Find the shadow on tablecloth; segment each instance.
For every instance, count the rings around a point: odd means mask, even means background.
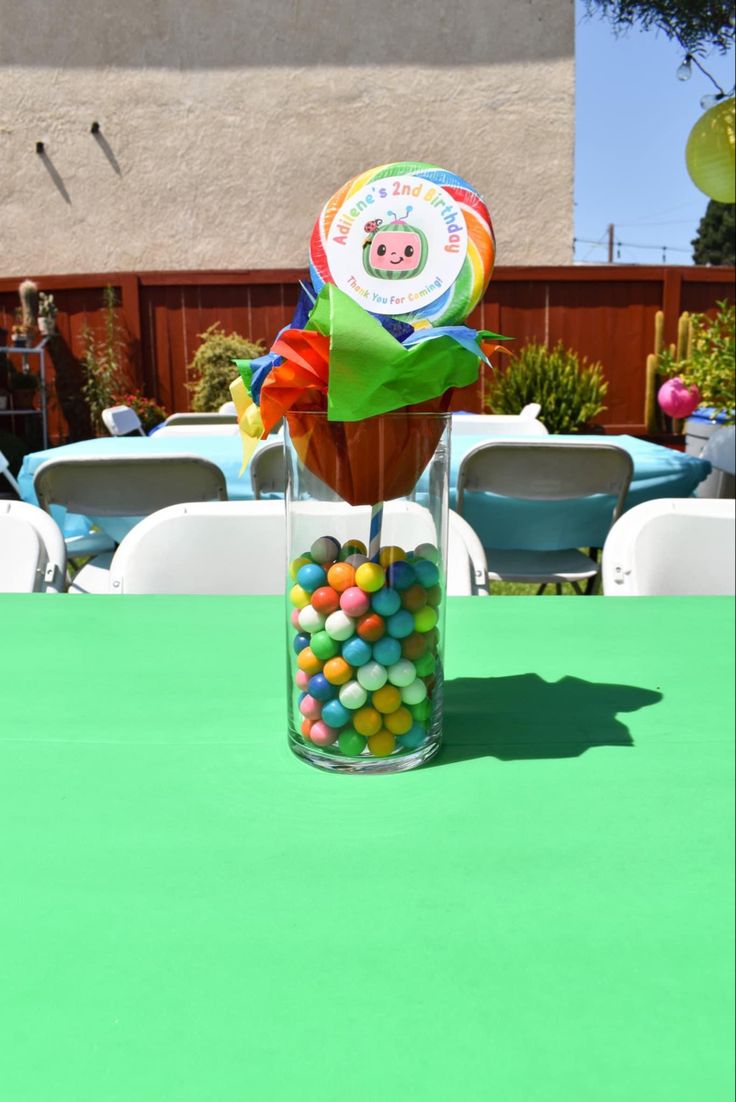
[[[634,743],[627,726],[617,718],[619,713],[633,712],[662,701],[662,693],[628,685],[599,683],[568,677],[549,683],[534,673],[507,677],[459,678],[446,681],[444,688],[444,725],[443,746],[436,760],[437,765],[489,756],[504,760],[524,760],[575,757],[592,748],[604,746],[634,747]]]

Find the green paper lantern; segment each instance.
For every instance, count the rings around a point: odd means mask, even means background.
[[[686,163],[689,174],[695,185],[712,199],[722,203],[733,203],[736,199],[735,164],[736,129],[736,101],[732,96],[711,108],[696,122],[689,135],[686,148]]]

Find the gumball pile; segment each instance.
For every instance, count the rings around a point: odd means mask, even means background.
[[[396,546],[384,546],[371,561],[362,542],[354,539],[341,545],[333,536],[323,536],[291,563],[291,620],[294,630],[296,705],[299,715],[295,724],[305,744],[352,758],[365,754],[380,757],[419,749],[428,739],[432,710],[432,695],[438,670],[439,632],[437,626],[442,595],[437,547],[424,543],[409,553]]]

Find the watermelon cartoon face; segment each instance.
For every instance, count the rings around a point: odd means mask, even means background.
[[[364,268],[369,274],[382,279],[400,279],[418,275],[426,265],[428,250],[426,237],[421,230],[399,219],[376,230],[365,242],[363,253]]]

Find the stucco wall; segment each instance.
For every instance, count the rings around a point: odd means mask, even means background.
[[[116,1],[29,0],[5,8],[0,52],[0,273],[6,275],[94,271],[305,266],[309,233],[322,204],[343,181],[367,167],[394,160],[415,159],[438,163],[465,176],[482,192],[493,214],[501,264],[562,264],[571,262],[574,104],[573,0],[425,0],[419,5],[316,0],[120,0]],[[95,120],[102,129],[96,138],[89,130]],[[44,156],[36,155],[36,141],[45,143]]]

